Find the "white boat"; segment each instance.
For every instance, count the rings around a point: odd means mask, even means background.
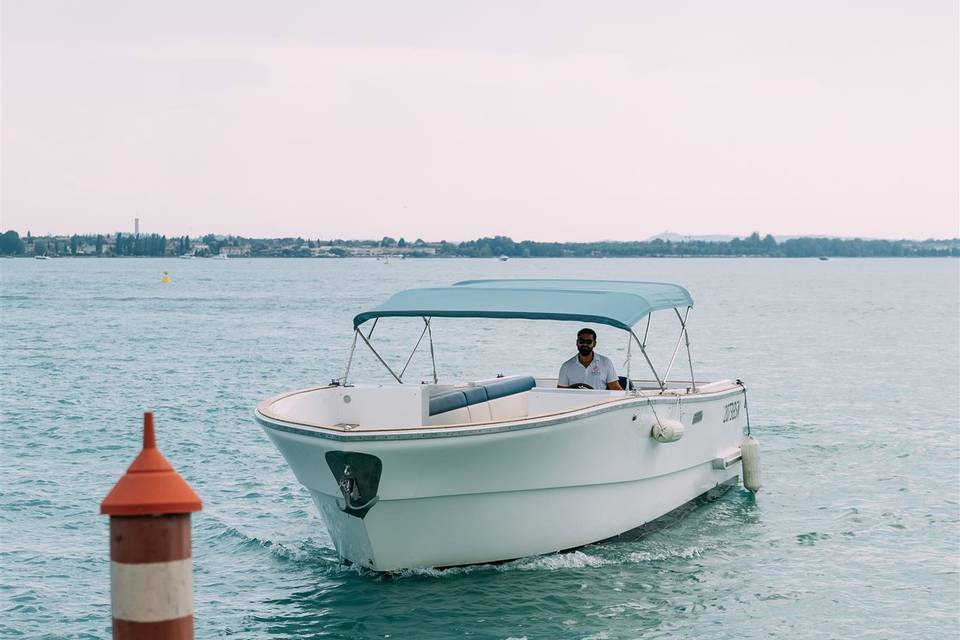
[[[741,474],[741,440],[753,491],[759,483],[755,441],[742,435],[747,427],[745,386],[739,381],[695,382],[686,327],[693,300],[684,288],[671,284],[606,281],[534,280],[465,281],[449,287],[401,291],[374,309],[355,316],[350,359],[342,376],[328,385],[284,393],[258,404],[256,418],[316,503],[339,555],[345,560],[378,571],[484,563],[572,549],[632,530],[714,489],[734,484]],[[622,391],[557,388],[557,377],[536,377],[530,373],[472,381],[439,381],[434,360],[433,383],[407,382],[375,351],[371,335],[381,317],[422,317],[424,326],[414,353],[427,336],[433,360],[432,317],[552,319],[606,324],[629,332],[626,371]],[[648,356],[645,340],[632,328],[658,310],[679,319],[679,333],[670,363],[659,373]],[[348,377],[357,342],[367,345],[396,380],[396,384],[354,384]],[[650,366],[652,380],[630,378],[632,356]],[[689,377],[668,379],[684,344]],[[360,330],[367,321],[374,321],[368,333]]]
[[[498,259],[501,261],[505,261],[504,262],[509,260],[509,256],[505,255],[501,255]]]

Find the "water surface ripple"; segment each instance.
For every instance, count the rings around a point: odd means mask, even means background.
[[[159,446],[203,498],[204,510],[194,516],[195,614],[198,638],[438,638],[617,639],[674,637],[725,638],[958,638],[958,464],[958,273],[956,260],[770,260],[764,259],[510,260],[262,260],[64,259],[0,261],[0,417],[4,482],[0,506],[0,637],[101,638],[110,635],[107,519],[98,515],[98,504],[138,451],[140,411],[156,410]],[[485,277],[601,277],[680,282],[689,288],[697,304],[690,322],[695,366],[704,378],[741,377],[750,385],[750,415],[763,447],[765,487],[756,498],[739,488],[635,539],[562,554],[445,571],[423,570],[382,577],[341,565],[310,499],[251,417],[256,402],[277,392],[324,382],[341,373],[349,344],[350,317],[401,288]],[[433,324],[441,377],[552,372],[572,353],[575,324],[440,319]],[[419,333],[416,323],[397,320],[377,328],[379,345],[401,363]],[[662,363],[674,345],[673,323],[655,316],[651,335]],[[622,333],[601,327],[598,348],[621,364],[626,343]],[[355,367],[356,378],[386,380],[376,361],[366,354]],[[429,356],[414,358],[415,375],[427,377]],[[161,272],[169,271],[174,282],[161,286]]]

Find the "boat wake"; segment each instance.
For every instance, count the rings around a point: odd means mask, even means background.
[[[524,558],[502,563],[445,568],[428,568],[408,569],[390,574],[379,574],[366,570],[362,572],[386,579],[435,578],[449,578],[484,572],[543,571],[547,572],[589,569],[616,566],[640,565],[654,562],[700,558],[708,551],[705,547],[694,546],[671,548],[665,545],[648,545],[652,549],[639,551],[624,549],[635,545],[616,544],[599,546],[548,555]]]
[[[232,526],[223,525],[223,529],[209,539],[218,542],[233,541],[241,550],[258,551],[265,551],[274,558],[293,563],[341,564],[336,552],[329,542],[319,541],[309,537],[289,542],[281,542],[267,538],[249,535]]]

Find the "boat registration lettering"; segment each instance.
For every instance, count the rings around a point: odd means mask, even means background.
[[[739,400],[729,403],[724,406],[725,411],[724,414],[723,423],[736,419],[739,415],[740,411],[740,401]]]

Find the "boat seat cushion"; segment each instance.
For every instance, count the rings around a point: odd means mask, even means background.
[[[531,390],[536,386],[536,382],[533,376],[519,376],[521,377],[507,378],[484,385],[488,399],[491,400]]]
[[[469,387],[462,390],[463,394],[465,395],[468,406],[488,401],[488,394],[486,389],[483,385],[477,387]]]
[[[486,389],[482,387],[471,387],[460,390],[451,391],[435,396],[430,399],[429,412],[431,416],[472,405],[483,403],[488,400]]]
[[[536,380],[531,376],[522,376],[514,378],[505,379],[479,386],[449,391],[430,398],[429,405],[429,415],[432,416],[473,405],[531,390],[536,386]]]
[[[432,397],[429,402],[429,415],[431,416],[466,407],[467,405],[467,399],[463,391],[459,390],[455,390]]]

